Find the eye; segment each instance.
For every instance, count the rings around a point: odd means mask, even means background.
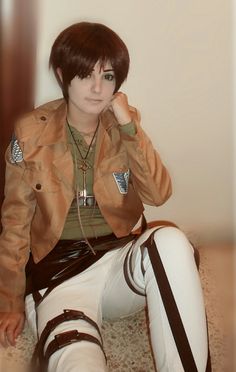
[[[114,75],[110,73],[106,73],[104,76],[104,79],[109,81],[113,81],[115,78],[115,76]]]
[[[92,75],[92,73],[89,73],[89,74],[85,76],[81,76],[77,75],[77,78],[81,80],[90,79],[91,79]]]
[[[91,74],[86,75],[88,76],[82,76],[82,77],[78,75],[76,76],[77,78],[78,79],[82,81],[82,80],[89,79],[91,78]]]

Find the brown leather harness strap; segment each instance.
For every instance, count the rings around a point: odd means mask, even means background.
[[[37,363],[37,359],[41,364],[41,362],[44,358],[44,346],[50,333],[60,324],[66,321],[74,320],[78,320],[80,319],[85,321],[92,325],[97,331],[102,341],[102,337],[101,332],[97,324],[97,323],[87,316],[81,311],[75,310],[65,309],[61,314],[53,318],[49,321],[47,323],[40,336],[39,340],[36,345],[33,354],[31,361],[32,366],[33,365]]]
[[[130,256],[133,246],[131,246],[126,255],[125,258],[123,266],[123,271],[126,282],[130,289],[135,293],[142,296],[146,296],[146,294],[142,292],[137,290],[132,283],[129,276],[133,277],[132,274],[131,260],[129,256]],[[129,274],[130,272],[130,275]]]
[[[107,359],[102,345],[100,341],[95,337],[86,333],[82,333],[77,330],[73,330],[65,332],[56,335],[54,339],[49,344],[46,350],[44,358],[44,363],[43,361],[44,368],[47,367],[50,356],[55,352],[60,349],[70,345],[76,342],[84,341],[91,342],[98,345],[101,349],[104,355],[106,361],[108,360]]]
[[[163,221],[165,220],[158,221],[158,220],[147,223],[146,219],[144,214],[142,214],[141,222],[141,226],[136,230],[133,232],[135,238],[134,239],[131,246],[126,255],[125,258],[123,266],[123,271],[126,282],[130,289],[135,293],[142,296],[146,296],[146,294],[142,292],[135,288],[135,287],[131,281],[130,277],[132,278],[134,283],[132,264],[132,254],[133,246],[134,244],[143,233],[148,229],[154,227],[159,227],[159,228],[168,226],[177,227],[175,224],[169,221]],[[143,264],[143,256],[144,250],[145,249],[141,248],[141,257],[142,255],[141,264],[141,271],[144,277],[145,271]]]
[[[35,264],[31,255],[26,267],[27,286],[25,295],[32,293],[35,303],[35,308],[39,307],[38,306],[53,289],[66,280],[82,272],[97,261],[110,250],[113,249],[122,247],[135,238],[135,236],[131,234],[124,237],[118,238],[113,234],[96,238],[94,238],[89,240],[95,249],[96,251],[96,255],[92,254],[85,241],[67,240],[59,240],[53,250],[45,257],[39,263]],[[47,288],[43,295],[40,294],[39,290],[43,289]]]
[[[155,232],[161,228],[160,228],[153,231],[149,237],[141,246],[147,249],[153,269],[156,280],[162,299],[175,342],[177,347],[182,364],[185,372],[198,372],[196,365],[185,330],[182,321],[180,314],[171,289],[167,276],[158,251],[154,237]],[[208,353],[208,362],[206,371],[209,372],[211,371],[210,361],[210,357]]]

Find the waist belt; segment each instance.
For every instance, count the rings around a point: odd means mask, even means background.
[[[34,263],[32,253],[26,266],[26,287],[25,296],[41,289],[50,287],[51,290],[64,281],[82,272],[98,260],[110,249],[121,247],[130,241],[134,239],[134,235],[131,234],[125,237],[118,238],[113,234],[102,237],[89,239],[90,244],[95,248],[96,255],[93,254],[87,244],[85,240],[59,240],[58,242],[51,252],[38,263]]]

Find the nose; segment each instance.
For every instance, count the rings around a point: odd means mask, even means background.
[[[93,76],[91,90],[95,93],[100,93],[102,88],[102,80],[100,76]]]

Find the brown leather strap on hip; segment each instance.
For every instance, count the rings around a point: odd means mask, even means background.
[[[67,240],[60,240],[49,254],[39,262],[36,265],[31,254],[26,267],[26,291],[25,295],[29,294],[44,288],[50,288],[51,290],[64,281],[82,272],[98,260],[109,250],[116,248],[121,247],[135,238],[132,234],[118,239],[114,234],[111,234],[106,236],[90,239],[89,238],[90,243],[94,248],[96,252],[96,255],[92,254],[90,249],[85,241]],[[38,298],[38,302],[40,302],[40,298]]]
[[[105,250],[97,252],[95,256],[92,253],[88,252],[88,254],[84,253],[84,254],[78,257],[64,262],[62,257],[59,263],[56,261],[52,263],[50,262],[39,262],[37,268],[32,276],[33,276],[33,285],[34,291],[32,292],[35,303],[35,310],[39,306],[42,301],[48,296],[51,291],[66,280],[71,278],[76,275],[77,275],[85,270],[101,258],[106,252]],[[39,292],[39,289],[44,289],[42,288],[48,287],[42,296]],[[76,251],[75,255],[78,253]]]
[[[78,320],[80,319],[87,322],[94,327],[97,331],[102,341],[102,336],[99,328],[97,324],[97,323],[87,316],[81,311],[75,310],[65,309],[62,314],[59,315],[53,318],[49,321],[47,323],[40,336],[39,340],[36,345],[34,351],[31,361],[32,366],[33,365],[35,364],[37,359],[40,361],[43,360],[44,356],[44,346],[48,337],[53,330],[60,324],[66,321],[74,320]]]

